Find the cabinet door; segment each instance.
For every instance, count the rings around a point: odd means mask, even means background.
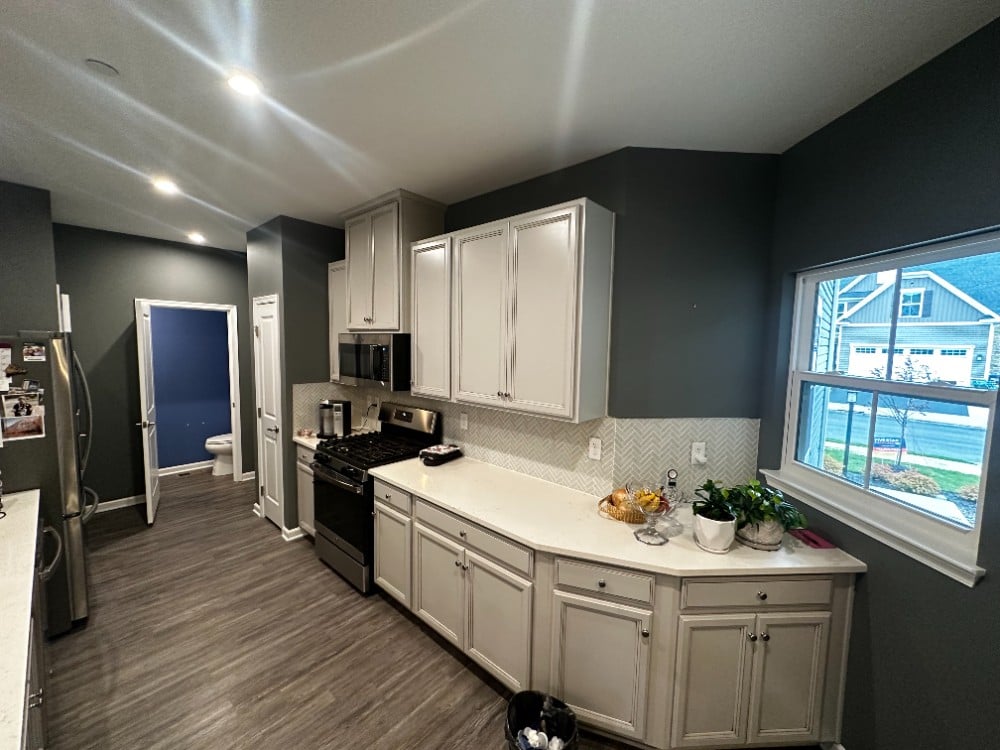
[[[750,640],[754,632],[755,616],[751,614],[682,616],[679,620],[673,726],[673,746],[682,747],[713,746],[721,744],[745,742],[747,737],[747,717],[754,642]]]
[[[509,380],[509,407],[540,414],[573,418],[576,368],[578,245],[579,208],[575,206],[553,211],[535,214],[511,223],[510,232],[513,289],[510,319],[509,354],[512,375]]]
[[[374,571],[375,581],[380,587],[407,607],[411,605],[411,522],[410,518],[379,502],[375,502],[374,555]]]
[[[297,460],[296,465],[298,524],[301,529],[311,535],[315,537],[314,514],[314,498],[313,475],[311,468],[307,465]]]
[[[328,307],[329,329],[330,365],[330,382],[339,382],[340,375],[338,339],[340,333],[347,331],[347,284],[346,261],[337,261],[328,265]]]
[[[372,327],[373,266],[372,223],[370,214],[365,214],[345,223],[346,265],[347,263],[347,324],[349,329],[368,329]]]
[[[582,721],[614,733],[638,740],[644,739],[648,672],[650,653],[651,611],[557,591],[554,595],[551,676],[552,693],[572,707]]]
[[[782,744],[788,742],[818,742],[827,651],[831,617],[830,613],[813,613],[762,614],[757,617],[758,641],[754,644],[755,654],[754,675],[750,703],[749,742],[767,745]]]
[[[399,238],[399,203],[392,203],[375,211],[371,215],[372,253],[372,315],[371,327],[381,330],[400,330],[400,302],[401,248]]]
[[[450,373],[451,369],[450,291],[451,287],[451,240],[445,239],[412,245],[411,258],[412,273],[411,392],[415,395],[447,399],[451,397]]]
[[[413,559],[413,611],[450,642],[460,649],[464,648],[464,551],[462,547],[419,523],[414,523],[414,543],[416,548]]]
[[[467,652],[477,662],[514,692],[528,688],[530,677],[533,583],[512,573],[475,553],[467,549],[466,554],[467,640]]]
[[[507,223],[503,222],[453,236],[455,271],[454,298],[455,384],[455,398],[459,401],[492,405],[505,405],[507,365],[506,352],[508,286]]]

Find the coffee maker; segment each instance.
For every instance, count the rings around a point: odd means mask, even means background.
[[[318,408],[318,422],[319,430],[318,437],[323,438],[342,437],[351,433],[351,402],[347,400],[327,400],[320,401]]]

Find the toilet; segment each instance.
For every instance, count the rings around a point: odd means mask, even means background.
[[[212,470],[212,476],[219,476],[233,474],[233,435],[230,433],[208,437],[205,443],[205,450],[214,455],[214,460]]]

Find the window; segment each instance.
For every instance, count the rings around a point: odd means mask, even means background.
[[[977,563],[990,434],[997,406],[996,380],[1000,370],[1000,348],[993,344],[1000,331],[1000,290],[990,281],[1000,277],[1000,232],[803,273],[798,279],[781,469],[764,471],[770,483],[971,587],[983,574]],[[868,275],[876,280],[871,293],[853,307],[850,322],[832,313],[838,290],[853,279]],[[929,292],[932,287],[940,320],[929,318]]]
[[[901,291],[900,298],[899,318],[920,318],[923,313],[923,307],[924,289],[905,289]]]

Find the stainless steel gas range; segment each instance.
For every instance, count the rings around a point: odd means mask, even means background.
[[[315,548],[318,557],[364,594],[372,592],[372,567],[374,547],[374,478],[369,475],[369,470],[381,465],[415,457],[424,448],[441,442],[441,413],[383,402],[379,412],[381,432],[362,433],[321,441],[314,456]]]

